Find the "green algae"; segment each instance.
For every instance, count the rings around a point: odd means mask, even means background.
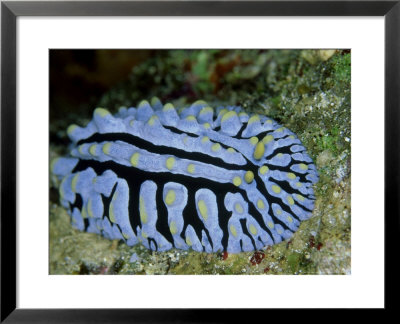
[[[266,114],[297,134],[316,164],[321,179],[315,186],[316,201],[313,215],[309,220],[302,222],[299,229],[290,240],[264,249],[264,258],[258,263],[251,263],[254,253],[225,254],[221,253],[208,254],[189,251],[172,250],[162,253],[152,252],[140,245],[129,247],[121,242],[110,241],[100,236],[77,231],[71,227],[67,213],[56,204],[55,193],[50,208],[50,249],[49,272],[53,274],[280,274],[350,274],[351,270],[351,140],[350,111],[351,53],[346,50],[338,50],[328,53],[323,50],[204,50],[193,51],[178,50],[156,52],[154,56],[134,68],[128,80],[107,92],[99,101],[99,106],[109,107],[111,111],[116,111],[118,107],[134,105],[144,98],[150,98],[155,95],[179,106],[202,98],[213,104],[238,104],[248,111]],[[63,154],[64,149],[51,144],[51,155]],[[132,253],[137,257],[131,261]],[[52,182],[53,192],[56,184]]]

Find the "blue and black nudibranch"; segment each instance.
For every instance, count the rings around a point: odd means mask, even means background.
[[[289,130],[268,117],[255,114],[249,115],[239,107],[231,106],[213,109],[205,101],[199,101],[178,111],[172,104],[163,104],[155,98],[149,103],[143,100],[137,108],[121,108],[114,117],[104,108],[95,109],[93,119],[83,128],[73,125],[68,128],[68,134],[74,144],[69,157],[55,159],[51,164],[51,172],[60,180],[59,191],[62,205],[69,210],[73,225],[77,229],[100,234],[108,238],[124,240],[129,246],[140,242],[150,250],[165,251],[174,248],[209,252],[226,251],[232,253],[257,250],[289,238],[298,229],[300,222],[311,217],[315,199],[312,186],[318,179],[316,168],[298,138]]]

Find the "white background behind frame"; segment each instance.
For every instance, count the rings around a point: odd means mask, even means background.
[[[384,17],[308,17],[304,18],[250,17],[126,17],[122,18],[102,17],[17,17],[17,261],[17,308],[192,308],[205,307],[209,308],[332,307],[384,307],[384,47]],[[74,276],[48,275],[48,171],[49,129],[48,125],[49,95],[49,48],[158,48],[162,49],[177,48],[350,48],[352,63],[352,129],[351,144],[352,148],[351,229],[352,244],[351,275],[345,276],[249,276]]]

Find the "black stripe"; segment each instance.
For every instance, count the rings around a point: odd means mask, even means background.
[[[169,130],[174,133],[179,134],[185,134],[191,137],[200,137],[196,134],[184,131],[181,130],[175,127],[171,126],[162,125],[164,128]]]
[[[70,209],[71,211],[71,215],[72,213],[72,212],[75,207],[79,209],[81,212],[83,204],[82,196],[78,193],[76,193],[75,196],[75,200],[73,204],[69,203]]]
[[[86,139],[80,141],[76,144],[79,145],[86,143],[98,142],[110,142],[121,141],[135,146],[146,151],[158,154],[171,155],[181,159],[194,160],[208,164],[212,164],[216,166],[230,170],[242,170],[244,166],[227,163],[221,158],[215,157],[210,156],[206,154],[198,152],[189,152],[179,149],[171,147],[160,145],[156,145],[138,137],[130,134],[124,133],[111,133],[103,134],[95,133],[95,134]]]
[[[111,203],[112,198],[115,192],[117,187],[117,183],[116,182],[112,189],[110,196],[108,196],[108,197],[102,194],[101,195],[102,200],[104,208],[103,213],[103,218],[102,216],[103,220],[105,216],[110,222],[110,224],[114,224],[112,223],[109,217],[109,207]]]

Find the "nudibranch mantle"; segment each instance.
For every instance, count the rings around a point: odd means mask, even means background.
[[[155,97],[151,102],[142,101],[137,108],[121,108],[117,114],[113,115],[103,108],[95,109],[92,121],[85,127],[71,125],[67,131],[73,145],[70,156],[55,159],[51,164],[51,171],[59,180],[60,203],[70,212],[73,226],[80,230],[100,234],[109,239],[121,239],[131,246],[140,242],[150,250],[165,251],[174,248],[212,253],[222,251],[233,253],[257,250],[289,238],[298,229],[300,222],[309,218],[314,207],[315,198],[312,185],[319,180],[316,168],[299,139],[289,130],[266,116],[246,113],[241,107],[233,106],[213,108],[203,101],[199,101],[178,111],[172,104],[163,104]]]

